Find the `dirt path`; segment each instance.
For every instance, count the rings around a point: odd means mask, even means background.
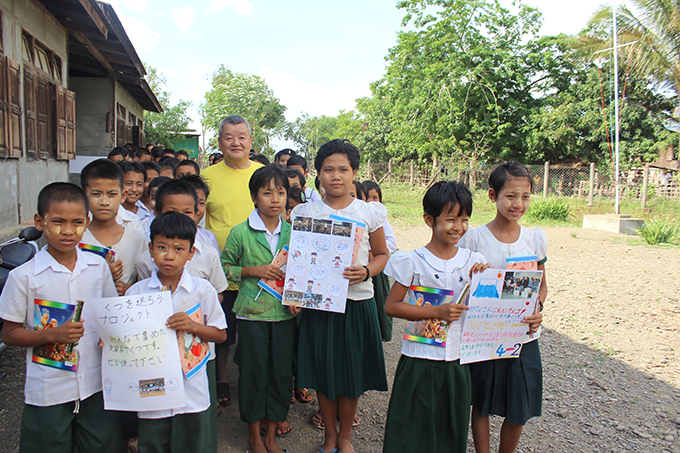
[[[546,228],[549,241],[549,260],[546,265],[549,291],[545,314],[545,330],[541,342],[544,370],[544,394],[543,417],[528,422],[518,452],[680,452],[680,360],[676,351],[680,346],[680,249],[662,249],[628,245],[626,236],[575,228]],[[23,382],[23,357],[18,349],[10,348],[0,359],[0,452],[16,452]],[[362,423],[355,431],[355,448],[361,453],[380,452],[389,393],[370,392],[361,399],[359,406]],[[314,453],[322,439],[322,432],[313,428],[309,422],[317,407],[313,404],[292,404],[289,416],[294,431],[279,444],[294,453]],[[220,430],[220,451],[244,452],[247,447],[247,428],[238,418],[237,400],[218,419]],[[411,250],[425,244],[431,232],[425,226],[412,228],[395,228],[400,249]],[[405,324],[399,320],[395,325],[395,339],[385,345],[388,380],[391,385],[400,347],[399,338]],[[495,434],[499,429],[498,420],[493,420]],[[237,395],[236,385],[232,383],[232,394]],[[232,376],[237,376],[237,370],[232,366]],[[468,452],[474,451],[470,440]]]

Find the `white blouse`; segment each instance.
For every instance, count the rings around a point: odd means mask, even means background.
[[[397,282],[408,288],[412,285],[451,290],[454,292],[454,298],[458,298],[469,279],[470,270],[474,264],[487,262],[483,255],[460,247],[455,256],[447,260],[438,257],[423,247],[410,252],[398,251],[394,253],[388,262],[384,272]],[[404,339],[401,351],[403,355],[411,357],[442,361],[451,361],[458,360],[460,355],[460,345],[463,323],[463,316],[458,321],[450,323],[445,347],[416,342]]]

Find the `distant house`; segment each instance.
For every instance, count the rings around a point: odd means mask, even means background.
[[[0,239],[15,234],[21,224],[32,222],[39,190],[49,182],[75,180],[84,164],[95,158],[104,156],[115,146],[129,143],[144,145],[143,110],[162,112],[161,106],[144,79],[146,72],[111,5],[91,0],[0,0],[0,185],[2,192],[0,199]]]
[[[200,135],[195,133],[184,133],[182,139],[175,140],[174,147],[175,150],[184,150],[188,152],[189,158],[197,159],[199,156],[200,149],[199,144],[199,139]]]

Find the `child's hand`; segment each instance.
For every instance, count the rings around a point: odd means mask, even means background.
[[[529,325],[529,333],[532,334],[536,332],[540,326],[542,322],[542,313],[538,313],[530,316],[528,316],[522,319],[522,322],[530,324]]]
[[[442,305],[438,307],[437,314],[436,318],[451,322],[452,321],[457,321],[461,316],[464,310],[468,310],[470,308],[464,305],[452,303],[448,303]]]
[[[166,323],[167,327],[173,330],[177,331],[181,331],[189,333],[194,333],[196,323],[190,319],[186,312],[180,312],[174,314],[167,319]]]
[[[303,307],[290,305],[291,306],[288,306],[290,314],[296,315],[299,314],[302,310],[302,308]]]
[[[277,280],[281,279],[285,277],[285,273],[278,267],[272,264],[266,264],[268,265],[255,266],[253,270],[253,274],[258,277],[262,279],[268,279]]]
[[[83,322],[74,322],[69,319],[57,327],[46,330],[50,335],[50,342],[55,342],[67,344],[71,344],[76,342],[83,336],[84,332]]]
[[[124,283],[125,282],[119,281],[115,281],[115,286],[119,296],[124,296],[126,292],[132,285]]]
[[[109,250],[106,255],[105,258],[105,259],[107,263],[111,263],[115,260],[114,253],[112,250]]]
[[[123,275],[123,264],[121,260],[117,260],[119,261],[113,261],[109,263],[111,273],[113,277],[114,282],[119,280]]]
[[[470,270],[470,278],[472,278],[472,274],[475,273],[481,272],[489,268],[491,264],[487,263],[479,263],[479,262],[474,264]]]
[[[357,265],[345,268],[343,273],[343,277],[349,280],[349,285],[360,283],[366,279],[367,273],[367,269],[363,266],[355,266]]]
[[[98,344],[99,347],[102,348],[104,347],[104,343],[102,339],[100,338],[97,344]]]

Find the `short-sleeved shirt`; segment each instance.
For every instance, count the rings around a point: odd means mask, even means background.
[[[211,231],[204,228],[197,224],[197,231],[196,240],[204,243],[211,246],[216,250],[219,255],[222,250],[216,239],[215,235]]]
[[[189,310],[199,302],[206,325],[222,330],[228,328],[225,316],[217,297],[217,291],[205,280],[191,275],[185,268],[177,288],[172,295],[173,313]],[[184,378],[184,387],[186,399],[186,406],[172,410],[139,412],[139,418],[148,419],[168,418],[174,415],[203,412],[210,406],[210,400],[208,378],[205,366],[190,379]],[[157,275],[157,270],[154,270],[150,278],[140,281],[128,289],[126,295],[134,295],[158,292],[162,291],[163,285]]]
[[[26,329],[34,330],[34,300],[39,299],[75,305],[78,300],[84,300],[82,315],[84,322],[84,334],[77,344],[78,358],[77,372],[68,371],[42,365],[32,362],[33,347],[27,348],[26,359],[25,404],[37,406],[51,406],[86,398],[102,390],[101,379],[101,349],[98,345],[99,337],[97,330],[91,301],[105,297],[114,297],[118,296],[107,262],[99,256],[76,249],[77,257],[73,272],[55,260],[45,247],[30,261],[11,271],[7,282],[0,296],[0,318],[10,322],[23,324]]]
[[[322,200],[322,198],[320,194],[315,189],[310,187],[306,187],[304,193],[306,202],[314,202]]]
[[[115,254],[115,260],[122,260],[123,268],[123,275],[120,280],[125,283],[130,284],[137,282],[137,274],[136,263],[143,252],[148,249],[148,243],[139,223],[126,217],[120,217],[116,220],[123,226],[125,230],[119,242],[111,247]],[[83,235],[82,242],[93,245],[107,247],[98,241],[88,228]]]
[[[136,215],[142,225],[144,224],[145,220],[149,217],[153,216],[153,214],[151,210],[140,200],[138,200],[135,204],[135,205],[138,209]]]
[[[206,228],[214,233],[220,247],[224,247],[231,228],[245,221],[254,207],[249,190],[249,182],[252,175],[262,164],[252,161],[247,169],[233,169],[224,162],[208,167],[202,171],[201,175],[210,187],[210,193],[206,201]]]
[[[383,227],[385,222],[387,213],[386,209],[382,204],[376,203],[367,203],[359,199],[354,199],[352,203],[345,208],[340,210],[335,210],[328,206],[323,200],[312,203],[306,203],[296,206],[291,213],[291,219],[300,216],[306,217],[327,218],[331,215],[335,215],[346,218],[366,224],[366,229],[361,241],[355,265],[360,266],[368,264],[369,241],[369,234]],[[372,298],[374,293],[371,279],[349,286],[348,293],[348,299],[355,300],[363,300]]]
[[[398,251],[389,259],[384,272],[397,282],[407,287],[413,285],[441,289],[453,290],[455,299],[459,296],[469,279],[470,270],[475,263],[486,263],[486,258],[481,254],[459,247],[455,256],[447,260],[438,257],[424,247],[410,252]],[[442,361],[451,361],[458,360],[460,356],[460,343],[464,318],[462,317],[449,325],[445,348],[407,340],[402,341],[402,354],[409,357],[419,358]]]

